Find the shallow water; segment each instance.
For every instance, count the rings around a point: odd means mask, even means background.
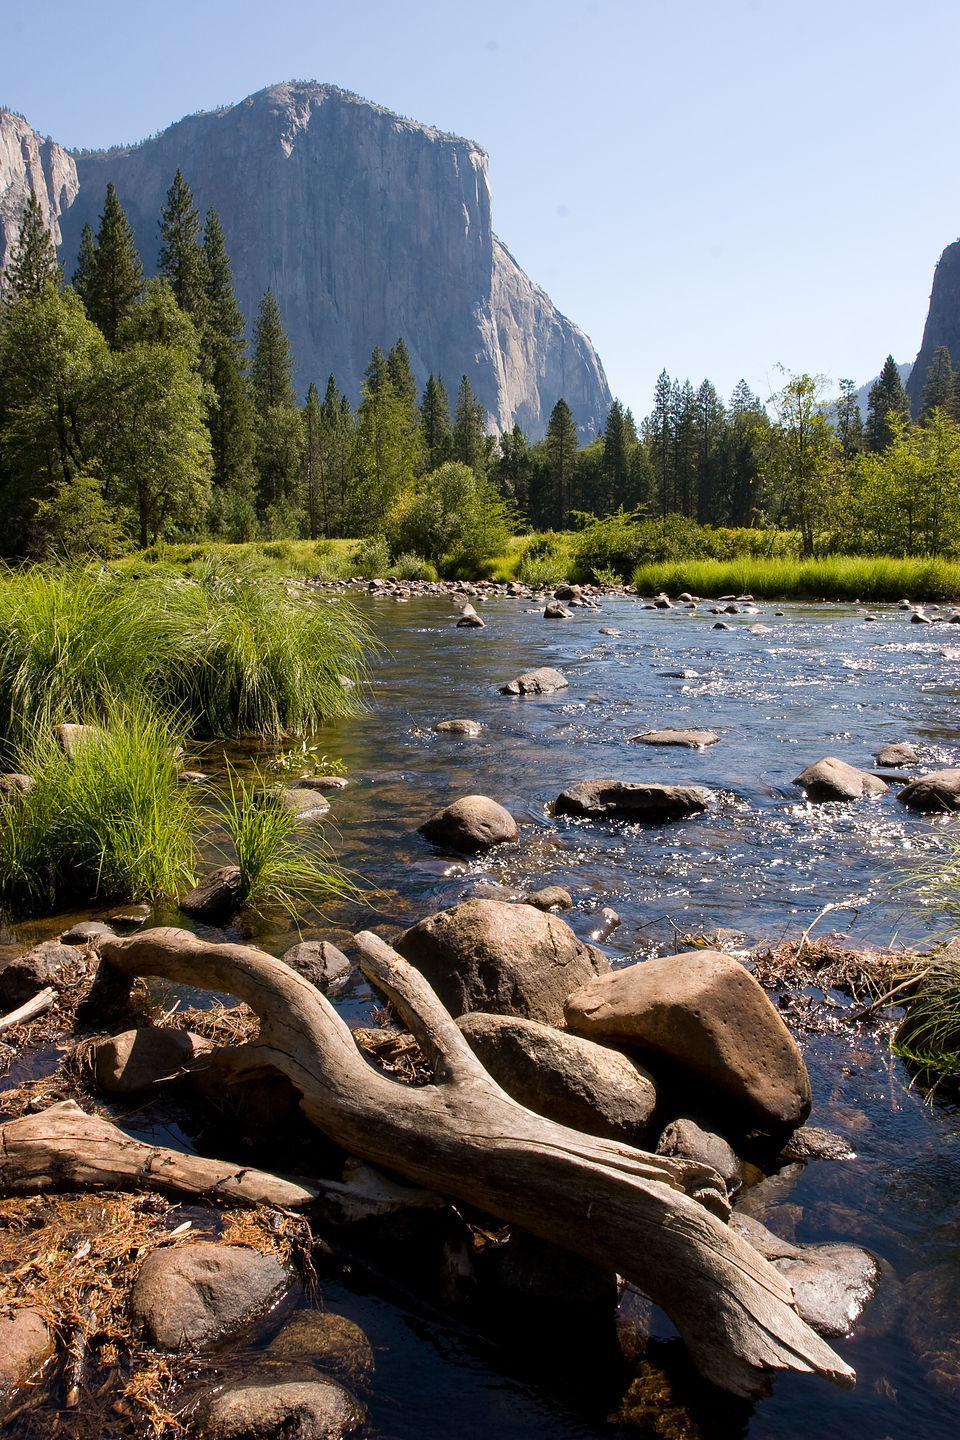
[[[334,796],[325,832],[344,863],[371,887],[367,901],[300,918],[305,938],[326,935],[346,945],[351,929],[399,927],[470,895],[565,885],[576,903],[564,917],[584,939],[598,929],[602,907],[614,907],[621,922],[603,943],[614,963],[673,950],[677,934],[729,929],[751,944],[801,932],[832,904],[816,933],[843,930],[855,944],[917,941],[944,929],[950,917],[909,897],[908,869],[950,825],[905,811],[895,797],[810,807],[791,781],[809,763],[830,754],[869,769],[872,751],[891,741],[914,740],[928,769],[960,763],[959,627],[920,627],[890,608],[872,625],[853,606],[763,606],[761,616],[731,617],[732,631],[714,631],[706,613],[644,611],[632,598],[606,598],[602,610],[551,623],[528,601],[497,598],[481,606],[487,628],[457,631],[451,604],[433,599],[359,601],[384,646],[372,667],[371,706],[363,717],[327,727],[311,740],[322,753],[342,759],[351,784]],[[835,1344],[860,1375],[853,1393],[804,1377],[786,1377],[756,1407],[726,1406],[685,1379],[681,1348],[660,1316],[655,1360],[680,1374],[671,1403],[620,1411],[624,1376],[594,1362],[596,1334],[572,1334],[562,1347],[548,1325],[497,1347],[418,1309],[384,1300],[360,1281],[324,1283],[324,1303],[365,1327],[378,1355],[370,1406],[372,1434],[382,1440],[547,1439],[647,1434],[775,1440],[818,1437],[954,1437],[960,1384],[960,1109],[924,1102],[882,1037],[842,1032],[802,1039],[814,1089],[813,1123],[843,1134],[857,1150],[856,1160],[795,1166],[752,1191],[746,1204],[776,1232],[801,1241],[849,1241],[866,1245],[883,1260],[885,1278],[852,1338]],[[552,816],[550,804],[569,783],[596,777],[700,782],[717,793],[707,813],[661,827],[588,822]],[[477,861],[446,855],[424,841],[415,828],[434,810],[469,792],[490,795],[517,815],[521,839]],[[713,728],[722,740],[703,752],[630,745],[628,736],[665,725]],[[568,689],[549,697],[503,698],[497,688],[520,671],[554,665],[571,681]],[[374,997],[359,978],[337,1002],[349,1020],[367,1022]],[[257,941],[278,955],[296,936],[277,917],[254,927]],[[437,735],[433,724],[459,716],[481,721],[484,731],[473,741]],[[187,759],[217,776],[223,761],[210,748]],[[0,940],[30,942],[63,926],[63,919]],[[230,758],[241,767],[268,756],[238,747]],[[746,629],[758,619],[773,629],[759,638]],[[163,1143],[188,1143],[181,1131]]]

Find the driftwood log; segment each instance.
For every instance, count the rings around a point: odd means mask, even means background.
[[[477,1061],[459,1030],[421,974],[370,932],[358,936],[364,971],[414,1034],[435,1070],[432,1084],[412,1088],[375,1071],[357,1049],[349,1029],[320,992],[283,963],[249,946],[205,943],[186,931],[158,928],[123,940],[107,936],[99,944],[102,968],[129,978],[152,975],[231,994],[248,1003],[260,1019],[260,1037],[250,1048],[257,1062],[284,1073],[301,1094],[305,1116],[352,1154],[388,1168],[410,1181],[480,1208],[627,1277],[669,1314],[704,1376],[736,1395],[761,1394],[773,1373],[784,1369],[818,1373],[841,1383],[853,1383],[854,1373],[796,1314],[791,1288],[780,1274],[725,1223],[727,1213],[714,1172],[698,1163],[656,1156],[566,1128],[526,1110],[504,1093]]]

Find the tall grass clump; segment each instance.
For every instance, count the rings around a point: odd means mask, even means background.
[[[238,905],[259,910],[274,903],[296,919],[304,908],[358,894],[358,887],[346,876],[335,860],[316,825],[305,826],[279,803],[258,772],[252,781],[246,781],[229,771],[229,791],[222,811],[213,812],[212,818],[225,828],[240,873]]]
[[[128,705],[111,702],[103,728],[84,734],[70,755],[48,729],[37,729],[32,741],[18,756],[19,767],[33,781],[31,789],[0,806],[0,907],[11,913],[42,913],[72,902],[171,898],[192,884],[194,810],[188,790],[179,783],[180,730],[141,702]]]
[[[773,599],[812,599],[823,598],[880,602],[908,598],[946,601],[960,596],[960,564],[937,558],[833,555],[815,558],[744,556],[725,561],[710,558],[649,562],[636,567],[632,580],[640,593],[689,591],[706,596],[746,592]]]
[[[371,638],[352,608],[341,600],[321,601],[278,581],[245,575],[213,564],[199,579],[177,585],[143,586],[143,598],[153,601],[165,667],[153,684],[158,699],[182,714],[194,733],[218,736],[256,735],[274,738],[313,731],[328,717],[359,712],[364,650]]]
[[[955,1086],[960,1080],[960,958],[946,953],[932,959],[919,970],[911,996],[906,1000],[907,1012],[894,1037],[893,1051],[909,1063],[926,1083],[938,1084],[948,1082]]]

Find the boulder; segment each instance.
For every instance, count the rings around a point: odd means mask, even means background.
[[[555,619],[573,618],[573,612],[559,601],[549,601],[546,605],[544,611],[544,618]]]
[[[75,946],[85,946],[100,936],[116,934],[111,925],[100,921],[81,921],[64,931],[60,937],[60,944]]]
[[[872,752],[877,764],[884,767],[896,767],[915,764],[919,763],[919,756],[915,747],[909,743],[892,743]]]
[[[374,1372],[374,1354],[368,1338],[359,1326],[344,1316],[321,1310],[300,1310],[292,1316],[269,1344],[265,1353],[268,1358],[310,1364],[353,1388],[362,1388],[369,1384]]]
[[[455,1017],[469,1011],[514,1015],[552,1025],[561,1023],[566,996],[610,967],[601,952],[580,940],[563,920],[527,905],[477,898],[425,918],[394,941],[396,949],[423,973],[449,1011]]]
[[[629,743],[637,743],[656,746],[675,746],[696,749],[701,749],[718,743],[720,737],[714,731],[706,729],[667,728],[660,730],[650,730],[629,737]]]
[[[184,1346],[197,1347],[236,1330],[262,1312],[289,1286],[290,1277],[276,1257],[243,1247],[203,1242],[153,1250],[144,1262],[131,1290],[130,1307],[132,1321],[146,1332],[150,1342],[163,1350],[177,1350]]]
[[[18,772],[9,772],[0,775],[0,800],[11,801],[29,792],[33,787],[35,783],[31,776]]]
[[[583,597],[582,586],[575,584],[561,584],[554,589],[553,596],[554,599],[561,602],[580,601]]]
[[[569,683],[565,676],[559,671],[550,667],[541,667],[523,673],[502,687],[499,693],[507,695],[549,694],[568,687]]]
[[[146,1026],[112,1036],[102,1037],[92,1043],[91,1060],[96,1083],[104,1093],[116,1095],[129,1095],[150,1089],[176,1076],[188,1068],[198,1056],[210,1050],[213,1046],[209,1040],[184,1030],[151,1026]]]
[[[910,615],[910,623],[915,624],[922,624],[927,625],[933,623],[932,618],[921,610],[917,610]]]
[[[73,756],[80,746],[93,740],[100,740],[105,736],[102,729],[95,725],[64,723],[53,727],[53,733],[64,751],[69,756]]]
[[[275,803],[288,813],[303,821],[318,819],[329,811],[330,805],[323,793],[316,790],[290,786],[276,785],[259,792],[255,796],[255,803],[262,804]]]
[[[579,1131],[644,1147],[658,1094],[652,1077],[620,1052],[540,1023],[508,1016],[475,1012],[462,1015],[457,1023],[480,1062],[506,1092],[526,1108]]]
[[[556,908],[565,910],[572,908],[573,904],[572,898],[567,890],[560,886],[555,885],[545,887],[533,892],[528,893],[524,898],[524,902],[544,911]]]
[[[73,946],[51,941],[46,941],[15,957],[0,972],[0,1011],[5,1012],[17,1008],[49,985],[56,983],[65,967],[75,964],[80,958],[80,951]]]
[[[485,622],[471,606],[466,608],[456,623],[456,628],[485,628]]]
[[[878,1262],[869,1252],[853,1245],[838,1243],[799,1245],[780,1239],[752,1217],[734,1213],[729,1224],[782,1274],[793,1289],[797,1309],[802,1318],[821,1335],[832,1337],[848,1336],[866,1304],[875,1292],[880,1274]]]
[[[202,920],[215,921],[229,917],[238,907],[241,882],[241,871],[237,865],[225,865],[217,868],[207,876],[191,891],[179,901],[180,909],[193,918]]]
[[[345,789],[349,784],[349,780],[343,776],[328,774],[302,776],[291,783],[291,788],[324,792],[335,792]]]
[[[437,733],[464,737],[474,738],[480,735],[482,728],[480,723],[471,719],[450,719],[438,723],[433,727]]]
[[[733,1196],[740,1190],[742,1183],[742,1173],[739,1159],[730,1144],[721,1136],[703,1129],[690,1119],[680,1118],[666,1127],[659,1138],[655,1153],[670,1157],[683,1157],[709,1165],[718,1173],[724,1182],[728,1195]]]
[[[865,795],[871,796],[885,794],[889,788],[886,782],[870,772],[861,770],[835,757],[826,757],[804,769],[792,782],[805,791],[808,800],[817,803],[860,798]]]
[[[644,961],[594,979],[569,996],[564,1011],[568,1029],[598,1041],[637,1048],[642,1055],[660,1058],[710,1086],[734,1113],[730,1123],[742,1120],[765,1134],[780,1135],[801,1125],[811,1111],[810,1081],[799,1049],[762,987],[738,961],[720,951],[702,950]]]
[[[856,1158],[856,1153],[847,1140],[829,1131],[814,1126],[803,1126],[793,1133],[777,1157],[777,1164],[781,1165],[813,1159],[836,1160],[846,1160]]]
[[[19,1309],[0,1316],[0,1398],[27,1380],[54,1351],[54,1337],[38,1312],[27,1309]]]
[[[909,783],[898,793],[898,799],[910,808],[929,813],[941,813],[960,809],[960,769],[953,768],[932,772]]]
[[[593,779],[579,782],[560,794],[555,803],[555,813],[594,818],[612,818],[655,823],[706,810],[714,793],[702,786],[627,782],[610,779]]]
[[[618,637],[622,635],[622,631],[615,627],[606,627],[600,627],[599,634],[614,637]]]
[[[363,1417],[364,1409],[351,1393],[333,1381],[300,1379],[277,1383],[236,1385],[212,1393],[200,1403],[197,1415],[197,1431],[204,1440],[314,1440],[337,1440],[355,1428]]]
[[[505,808],[490,798],[471,794],[438,811],[419,827],[419,831],[430,841],[462,852],[473,853],[501,844],[516,841],[519,832],[516,822]]]
[[[348,957],[332,943],[325,941],[305,941],[291,947],[281,956],[283,961],[323,993],[342,985],[349,974],[351,967]]]

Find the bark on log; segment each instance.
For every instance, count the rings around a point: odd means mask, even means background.
[[[46,987],[16,1009],[0,1017],[0,1033],[26,1022],[51,1008],[56,1001],[57,993],[53,987]]]
[[[358,936],[364,972],[390,1000],[434,1065],[434,1084],[408,1087],[374,1071],[358,1050],[348,1028],[322,994],[283,963],[249,946],[205,943],[183,930],[156,929],[126,939],[104,938],[98,946],[103,963],[130,978],[151,975],[235,995],[251,1006],[260,1018],[260,1037],[252,1048],[261,1061],[285,1073],[300,1092],[305,1116],[351,1153],[399,1172],[404,1178],[483,1209],[622,1274],[643,1289],[671,1317],[703,1375],[734,1393],[749,1397],[764,1392],[771,1374],[784,1369],[818,1373],[841,1383],[852,1383],[855,1373],[796,1314],[789,1285],[752,1247],[688,1192],[699,1194],[717,1208],[717,1176],[708,1166],[657,1156],[568,1129],[524,1109],[502,1091],[477,1061],[459,1030],[419,972],[368,931]]]

